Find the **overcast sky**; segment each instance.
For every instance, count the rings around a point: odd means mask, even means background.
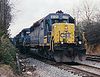
[[[49,13],[53,13],[59,10],[63,10],[62,11],[70,14],[73,15],[72,10],[74,9],[72,8],[78,7],[81,3],[82,5],[82,1],[84,0],[10,0],[11,4],[13,4],[12,7],[13,7],[12,12],[14,16],[10,27],[9,29],[11,30],[10,32],[12,37],[13,37],[20,32],[23,28],[27,28],[29,27],[36,21],[49,14]],[[89,2],[93,1],[91,2],[98,4],[100,1],[100,0],[88,0]]]

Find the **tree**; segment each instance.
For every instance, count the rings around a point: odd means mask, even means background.
[[[95,51],[94,50],[98,44],[99,46],[100,44],[100,13],[99,9],[95,6],[96,5],[92,3],[94,2],[89,3],[88,0],[83,0],[85,1],[81,3],[83,4],[79,5],[81,6],[79,9],[79,6],[76,10],[76,16],[77,22],[78,24],[76,25],[81,26],[78,28],[82,28],[80,29],[82,33],[84,30],[85,33],[86,45],[89,52],[91,51]],[[78,18],[77,16],[78,14]]]
[[[7,32],[7,28],[9,27],[9,23],[11,22],[11,16],[10,11],[11,13],[11,8],[9,4],[9,1],[7,0],[0,0],[0,28],[3,32]]]
[[[10,25],[11,20],[11,16],[10,11],[11,13],[11,8],[9,4],[9,0],[0,0],[0,40],[1,42],[1,38],[3,34],[7,34],[7,30]]]

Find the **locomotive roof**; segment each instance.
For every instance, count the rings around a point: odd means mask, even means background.
[[[24,29],[15,36],[16,38],[20,37],[20,36],[22,32],[26,32],[30,31],[30,28],[26,28]]]
[[[25,32],[30,31],[30,28],[26,28],[21,31],[21,32]]]
[[[62,15],[67,16],[72,19],[74,18],[69,15],[70,14],[64,13],[60,10],[61,11],[57,11],[56,13],[51,13],[49,14],[45,17],[35,22],[30,28],[31,31],[33,31],[35,27],[39,26],[39,24],[43,21],[47,19],[51,19],[49,18],[53,15],[57,15],[62,16]]]

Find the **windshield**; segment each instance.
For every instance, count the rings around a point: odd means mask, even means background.
[[[68,20],[66,19],[58,20],[60,19],[52,19],[52,24],[57,23],[68,23]]]

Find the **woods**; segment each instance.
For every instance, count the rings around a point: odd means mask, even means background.
[[[82,32],[84,32],[85,41],[87,50],[87,52],[91,53],[95,55],[94,53],[96,53],[96,56],[99,51],[100,39],[100,12],[99,14],[100,10],[100,9],[95,6],[97,5],[92,2],[92,0],[89,4],[88,0],[84,0],[81,5],[82,6],[75,9],[76,10],[76,14],[77,24],[78,25],[80,29],[79,28],[80,32],[84,33]]]

